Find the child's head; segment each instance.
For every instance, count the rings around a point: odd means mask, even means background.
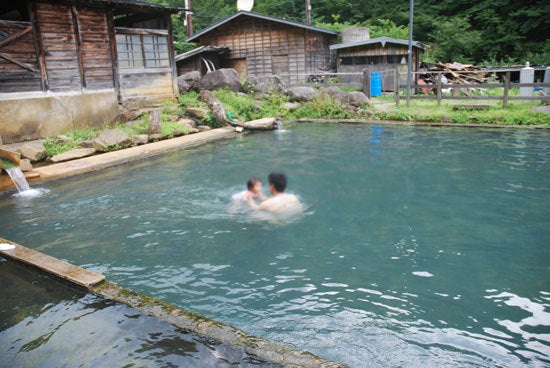
[[[256,194],[261,193],[262,183],[260,179],[256,177],[251,177],[247,182],[247,186],[248,190]]]

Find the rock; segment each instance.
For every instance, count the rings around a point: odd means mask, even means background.
[[[133,136],[133,140],[134,144],[138,145],[142,145],[148,143],[149,139],[149,136],[146,134],[139,134]]]
[[[180,94],[181,93],[190,91],[194,90],[198,92],[201,79],[201,73],[198,71],[192,71],[187,73],[183,74],[177,78],[177,82]]]
[[[102,132],[97,138],[93,139],[93,147],[98,151],[107,151],[117,147],[124,148],[130,145],[132,142],[129,136],[123,130],[119,129],[110,129]]]
[[[78,145],[79,147],[84,148],[93,148],[93,140],[89,139],[90,140],[85,140],[80,142]]]
[[[197,133],[200,131],[196,128],[188,128],[188,134],[192,134]]]
[[[60,135],[58,136],[57,136],[54,142],[54,144],[64,144],[69,142],[73,139],[65,135]]]
[[[370,100],[369,99],[364,93],[360,92],[349,92],[345,94],[345,97],[343,102],[352,106],[359,107],[360,107],[364,105],[370,104]]]
[[[537,106],[539,107],[534,107],[531,109],[533,113],[534,112],[539,112],[550,113],[550,106]]]
[[[23,172],[27,172],[32,171],[33,167],[30,160],[28,159],[21,159],[19,165],[20,168]]]
[[[288,102],[284,104],[283,107],[288,110],[291,111],[298,109],[301,105],[298,103],[290,102]]]
[[[184,126],[189,127],[191,127],[196,128],[197,124],[193,119],[181,118],[183,119],[179,119],[177,123]]]
[[[201,125],[197,127],[197,130],[200,132],[205,132],[211,130],[211,127],[206,125]]]
[[[290,102],[303,102],[312,100],[318,95],[314,88],[305,86],[298,86],[296,87],[292,87],[288,89],[288,96]]]
[[[150,134],[149,136],[149,140],[152,141],[156,141],[161,140],[165,138],[163,135],[164,134],[159,133],[157,134]]]
[[[277,129],[276,118],[261,118],[263,119],[259,119],[246,122],[242,125],[245,129],[252,130],[273,130]]]
[[[186,110],[186,114],[191,117],[196,118],[201,120],[206,118],[210,112],[209,110],[200,108],[187,108]]]
[[[134,121],[135,120],[139,118],[143,113],[143,111],[138,109],[128,109],[124,107],[120,106],[119,107],[119,112],[118,116],[116,120],[122,122]]]
[[[201,89],[203,89],[211,91],[217,89],[227,88],[236,92],[238,92],[241,88],[241,84],[239,75],[235,69],[223,68],[225,69],[219,69],[208,73],[202,78],[200,83]]]
[[[248,93],[252,93],[257,96],[262,97],[267,96],[271,94],[277,93],[281,94],[285,92],[284,86],[279,76],[253,76],[248,78],[243,87],[244,92]]]
[[[346,93],[339,88],[337,87],[331,86],[333,87],[328,87],[324,89],[320,92],[322,95],[325,95],[341,103],[345,100]]]
[[[47,157],[47,152],[41,140],[36,141],[28,142],[17,148],[15,151],[21,153],[22,158],[28,159],[32,162],[37,162],[42,160]]]
[[[182,130],[178,129],[174,129],[172,133],[174,137],[178,137],[186,134],[186,132]]]
[[[96,152],[94,148],[77,148],[51,157],[50,161],[56,163],[58,162],[62,162],[71,160],[86,157],[92,155]]]

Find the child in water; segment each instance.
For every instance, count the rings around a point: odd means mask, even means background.
[[[268,198],[262,192],[262,183],[260,179],[256,177],[251,177],[247,182],[247,188],[248,190],[237,193],[232,196],[233,202],[247,202],[250,200],[254,201],[254,199],[259,198],[262,200],[266,200]]]

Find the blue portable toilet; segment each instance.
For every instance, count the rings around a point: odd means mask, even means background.
[[[375,73],[371,73],[371,87],[370,85],[371,93],[371,97],[375,97],[383,95],[382,94],[382,73],[380,72],[373,72]]]

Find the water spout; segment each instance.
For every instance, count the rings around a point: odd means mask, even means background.
[[[17,188],[19,192],[22,192],[30,190],[30,187],[20,167],[16,166],[12,167],[8,167],[4,166],[4,169],[8,174]]]
[[[280,120],[278,119],[275,120],[276,128],[278,130],[282,130],[282,125]]]

